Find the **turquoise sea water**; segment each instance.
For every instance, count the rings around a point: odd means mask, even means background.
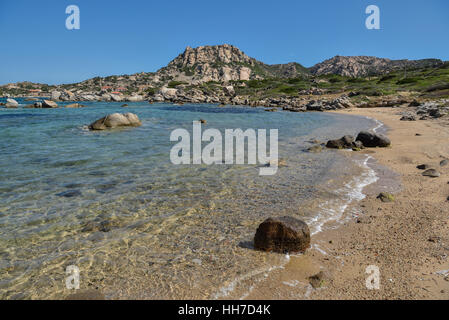
[[[251,249],[251,241],[258,224],[269,216],[291,215],[305,219],[316,233],[324,220],[332,219],[353,196],[350,191],[362,181],[354,180],[354,174],[364,175],[366,168],[342,152],[326,151],[316,154],[304,152],[312,139],[326,140],[372,127],[376,124],[370,119],[326,113],[265,112],[264,108],[206,105],[184,105],[132,103],[125,109],[121,103],[86,102],[87,107],[78,109],[24,109],[0,109],[0,299],[61,298],[73,292],[65,288],[65,268],[71,264],[80,267],[80,289],[99,288],[111,299],[128,298],[146,299],[159,298],[224,298],[237,284],[236,279],[245,278],[255,270],[264,270],[280,263],[282,255],[260,253]],[[259,176],[259,165],[194,165],[174,166],[169,159],[170,149],[175,143],[169,140],[171,131],[178,128],[192,129],[192,120],[207,119],[203,128],[228,129],[279,129],[279,156],[288,163],[273,176]],[[101,132],[89,132],[86,125],[112,112],[133,112],[142,120],[142,127]]]

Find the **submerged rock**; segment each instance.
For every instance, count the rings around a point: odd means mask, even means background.
[[[379,134],[372,133],[367,131],[361,131],[358,135],[356,139],[356,141],[361,141],[364,147],[387,147],[391,145],[391,142],[389,138],[383,135]]]
[[[440,162],[440,166],[445,166],[449,164],[449,160],[445,159]]]
[[[82,232],[94,232],[98,231],[105,232],[109,232],[114,226],[114,225],[111,221],[107,220],[103,220],[105,221],[98,222],[92,221],[85,224],[82,230]]]
[[[314,153],[318,153],[322,151],[323,149],[324,148],[320,145],[315,145],[310,147],[306,150],[309,152]]]
[[[310,246],[310,231],[306,223],[292,217],[284,216],[286,217],[274,218],[269,218],[259,225],[254,238],[254,248],[257,250],[282,253],[291,252],[293,253],[298,252],[304,253]]]
[[[70,190],[56,194],[57,196],[62,197],[70,198],[73,197],[80,196],[82,195],[81,191],[77,190]]]
[[[264,165],[264,167],[283,167],[287,166],[287,164],[286,160],[281,158],[282,159],[277,159],[271,160]]]
[[[113,113],[115,114],[108,115],[96,121],[89,125],[89,130],[103,130],[115,128],[120,127],[134,127],[141,126],[141,122],[138,117],[138,116],[132,113],[126,113],[122,114],[118,113]]]
[[[85,107],[87,106],[77,103],[72,103],[74,104],[69,104],[64,107],[66,108],[80,108]]]

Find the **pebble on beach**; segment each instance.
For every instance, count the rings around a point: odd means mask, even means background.
[[[429,169],[425,171],[421,174],[424,176],[426,176],[430,177],[435,178],[440,176],[440,173],[434,169]]]

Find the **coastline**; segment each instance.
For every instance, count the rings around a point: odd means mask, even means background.
[[[449,212],[449,187],[448,183],[449,167],[439,167],[439,161],[449,157],[449,128],[443,125],[444,120],[420,121],[399,121],[402,108],[372,108],[368,109],[351,109],[337,112],[343,114],[349,114],[370,117],[385,124],[388,128],[388,135],[392,142],[392,147],[383,149],[368,149],[364,151],[376,160],[369,166],[375,166],[379,177],[379,181],[364,188],[363,193],[367,196],[362,200],[352,204],[346,210],[340,225],[333,223],[327,224],[323,231],[312,237],[312,247],[303,255],[291,256],[289,262],[282,268],[273,271],[253,286],[244,299],[449,299],[449,263],[448,259],[449,229],[447,212]],[[371,265],[378,265],[380,273],[380,290],[367,290],[365,283],[367,277],[366,268]],[[433,164],[442,175],[437,178],[424,177],[416,166],[424,163]],[[375,197],[386,188],[390,191],[396,189],[394,202],[384,203]],[[309,283],[309,278],[323,270],[323,281],[321,287],[314,289]],[[401,189],[389,182],[390,170],[398,174],[401,182]]]
[[[222,288],[225,292],[215,294],[214,298],[249,299],[424,299],[430,298],[447,299],[449,290],[446,271],[443,275],[436,272],[448,270],[447,255],[448,231],[447,216],[449,201],[445,202],[449,192],[448,178],[449,166],[438,168],[439,161],[449,157],[449,150],[445,143],[449,137],[448,128],[442,126],[442,119],[410,122],[398,120],[405,108],[375,108],[371,109],[347,109],[336,113],[370,118],[378,123],[373,129],[384,133],[384,128],[388,128],[388,135],[394,144],[390,149],[369,149],[359,152],[344,152],[345,156],[377,172],[378,182],[364,183],[360,186],[356,183],[346,191],[354,191],[359,195],[366,195],[365,199],[358,198],[344,208],[340,219],[332,219],[324,224],[324,230],[312,235],[312,246],[305,255],[285,257],[285,264],[265,270],[256,270],[250,275],[235,280],[252,286],[250,292],[241,295],[241,291],[232,292],[236,282]],[[381,291],[370,291],[365,288],[365,268],[369,265],[378,265],[381,271]],[[380,191],[393,192],[398,187],[387,180],[395,173],[402,178],[403,187],[394,203],[382,203],[376,197]],[[435,179],[422,176],[416,166],[423,163],[434,164],[443,175]],[[322,287],[316,290],[310,286],[308,278],[322,270],[328,274]],[[254,276],[258,278],[255,285],[252,280]],[[429,242],[430,238],[438,239]]]

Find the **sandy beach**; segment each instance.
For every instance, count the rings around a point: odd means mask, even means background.
[[[260,280],[244,298],[249,299],[449,299],[449,199],[449,165],[440,166],[441,161],[449,158],[449,129],[447,120],[400,121],[402,108],[383,108],[361,109],[356,108],[337,112],[376,118],[388,127],[387,134],[393,143],[390,148],[367,149],[361,152],[369,153],[375,160],[370,166],[376,170],[379,180],[365,189],[366,198],[347,209],[342,224],[327,225],[323,232],[312,236],[312,247],[304,255],[292,256],[284,267],[273,271]],[[369,290],[366,285],[366,268],[371,265],[378,266],[380,274],[380,289]],[[419,164],[429,164],[441,173],[441,177],[433,178],[423,176],[422,171],[416,168]],[[393,190],[395,201],[386,203],[376,198],[380,191]],[[315,289],[310,284],[309,278],[321,271],[323,275]]]

